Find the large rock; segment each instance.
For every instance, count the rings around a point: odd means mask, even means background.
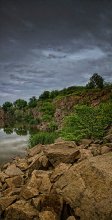
[[[9,176],[3,172],[0,172],[0,180],[3,184],[5,182],[6,178],[10,177]]]
[[[47,194],[42,194],[36,198],[33,198],[32,201],[32,205],[34,205],[34,206],[37,210],[41,212],[46,211],[52,211],[50,212],[55,213],[56,220],[60,220],[61,219],[61,215],[63,207],[63,199],[60,195],[49,193]]]
[[[36,145],[36,146],[32,148],[27,150],[28,156],[31,157],[35,156],[35,155],[40,153],[44,148],[44,145],[38,144],[40,145]]]
[[[17,199],[17,196],[8,196],[4,197],[1,197],[0,200],[0,213],[1,213],[10,205]]]
[[[16,166],[21,170],[23,171],[27,169],[28,168],[28,164],[27,160],[23,158],[21,160],[20,158],[16,161],[15,162]]]
[[[49,193],[51,189],[52,185],[50,179],[51,172],[49,171],[44,171],[42,170],[36,171],[37,170],[33,171],[33,173],[36,177],[38,182],[39,181],[42,181],[39,183],[41,183],[38,189],[39,191],[39,193],[44,193],[42,194],[47,193]]]
[[[50,211],[44,211],[40,213],[39,214],[39,219],[42,220],[56,220],[56,217],[54,213]]]
[[[80,158],[80,152],[78,148],[74,142],[70,142],[66,141],[66,142],[55,143],[47,146],[46,147],[44,151],[45,154],[50,162],[53,166],[57,166],[58,164],[62,162],[65,163],[72,163],[72,164]]]
[[[49,161],[47,160],[45,163],[45,158],[42,158],[45,156],[42,151],[41,153],[37,154],[32,157],[29,158],[28,161],[30,164],[28,167],[29,172],[30,174],[33,170],[37,169],[37,170],[42,168],[44,164],[45,167],[47,165],[45,164]]]
[[[51,182],[54,182],[60,178],[60,176],[64,174],[64,172],[65,172],[73,165],[69,164],[61,163],[57,166],[56,167],[53,171],[50,178]]]
[[[7,186],[10,188],[14,188],[21,187],[23,183],[23,177],[21,176],[14,176],[16,177],[8,178],[6,180]]]
[[[108,153],[103,155],[95,157],[88,158],[88,159],[81,162],[72,166],[66,171],[60,177],[54,184],[54,189],[57,193],[62,195],[64,200],[66,201],[66,203],[70,205],[71,209],[73,209],[76,217],[79,219],[83,220],[87,219],[96,220],[102,219],[103,220],[112,219],[112,153]]]
[[[38,217],[38,211],[28,203],[23,200],[19,200],[21,201],[18,201],[14,204],[13,204],[6,209],[5,214],[5,220],[18,220],[16,219],[25,220],[31,220],[35,218],[36,220],[40,219]]]
[[[6,174],[10,177],[21,175],[25,174],[14,164],[13,164],[9,166],[8,167],[5,171],[5,175]]]
[[[21,194],[20,195],[27,200],[32,198],[38,195],[39,193],[39,188],[41,184],[41,179],[37,178],[35,174],[35,172],[33,172],[31,177],[24,186],[23,186],[21,190]]]

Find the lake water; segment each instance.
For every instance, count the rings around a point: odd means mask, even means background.
[[[16,156],[24,156],[26,152],[26,147],[27,149],[29,136],[28,134],[26,135],[18,135],[16,134],[18,133],[14,132],[10,134],[6,134],[4,131],[4,129],[0,129],[0,164],[2,164],[9,161]]]

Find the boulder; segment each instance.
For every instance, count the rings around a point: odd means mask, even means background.
[[[16,162],[15,160],[16,165],[19,169],[23,171],[27,169],[28,168],[28,164],[27,160],[23,158],[21,159],[19,158]]]
[[[49,193],[47,194],[41,194],[41,195],[37,197],[32,199],[32,202],[31,202],[34,207],[39,211],[42,211],[40,212],[47,210],[45,211],[50,211],[54,213],[55,213],[56,219],[56,220],[60,220],[63,207],[63,199],[60,195]]]
[[[41,196],[40,210],[42,211],[47,210],[45,211],[50,211],[54,213],[55,213],[56,219],[59,220],[60,220],[62,211],[63,209],[63,198],[61,197],[62,196],[55,193],[48,193],[50,194],[45,194]]]
[[[16,188],[22,186],[23,182],[23,177],[21,176],[14,176],[16,177],[8,178],[6,180],[7,186],[10,188]]]
[[[28,161],[30,164],[28,167],[29,172],[30,174],[33,170],[37,169],[37,170],[42,168],[41,158],[43,157],[43,152],[40,153],[34,156],[29,158]]]
[[[80,144],[86,146],[84,147],[89,147],[90,145],[93,141],[90,139],[82,139],[80,142]]]
[[[15,203],[9,206],[5,211],[5,220],[15,220],[19,219],[24,220],[31,220],[35,218],[36,220],[40,219],[38,217],[38,211],[32,206],[27,202],[23,200],[20,200]]]
[[[36,146],[32,148],[27,150],[28,156],[31,157],[32,157],[38,154],[43,150],[44,146],[45,145],[38,144],[40,145],[36,145]]]
[[[39,211],[41,211],[41,206],[42,196],[37,196],[39,197],[34,198],[33,197],[31,202],[34,207]]]
[[[101,154],[101,145],[99,144],[91,144],[91,147],[90,145],[89,150],[91,150],[91,153],[94,155],[92,156],[97,156]]]
[[[64,174],[64,172],[68,170],[71,166],[71,164],[60,163],[58,166],[56,166],[52,173],[50,177],[51,182],[56,182],[54,181],[58,180],[59,177]]]
[[[2,192],[2,196],[8,196],[19,195],[21,190],[21,188],[7,188],[6,190]]]
[[[70,216],[66,219],[69,220],[75,220],[77,219],[73,216]]]
[[[2,189],[2,182],[0,182],[0,192]]]
[[[74,211],[76,219],[80,219],[83,220],[88,219],[95,220],[104,219],[102,220],[112,219],[112,154],[111,152],[100,156],[92,157],[79,163],[75,164],[72,166],[66,171],[60,177],[54,184],[53,186],[53,190],[57,192],[59,194],[61,194],[64,200]]]
[[[38,195],[39,195],[39,191],[35,188],[33,188],[29,186],[25,186],[22,188],[21,195],[24,199],[28,200]]]
[[[0,172],[0,180],[3,184],[5,182],[6,178],[10,177],[3,172]]]
[[[84,160],[88,158],[93,157],[93,155],[90,149],[80,149],[81,156],[79,160],[80,161]]]
[[[52,185],[50,179],[50,177],[49,177],[51,173],[50,171],[45,171],[41,170],[37,171],[35,170],[33,173],[33,175],[34,173],[37,179],[37,182],[39,180],[40,181],[41,179],[41,183],[38,189],[39,191],[39,193],[49,193],[51,189]]]
[[[107,146],[102,146],[101,149],[101,154],[104,154],[110,152],[112,150]]]
[[[110,142],[111,144],[112,140],[112,133],[109,133],[108,135],[104,137],[104,142]]]
[[[11,164],[13,165],[8,166],[6,170],[5,169],[5,174],[6,174],[10,177],[21,175],[25,175],[24,174],[15,164]]]
[[[32,198],[38,195],[39,195],[39,188],[41,184],[41,179],[37,178],[35,174],[35,172],[33,172],[31,177],[27,182],[21,189],[21,194],[20,194],[23,198],[27,200]]]
[[[18,196],[8,196],[4,197],[1,197],[0,200],[0,213],[1,213],[10,205],[15,201],[16,201],[17,197]]]
[[[39,220],[56,220],[55,213],[54,213],[50,211],[42,211],[44,212],[40,212],[39,215]]]
[[[63,162],[64,163],[72,163],[72,164],[80,158],[80,152],[78,148],[74,142],[70,142],[66,141],[66,142],[55,143],[47,146],[46,147],[44,151],[45,154],[50,162],[54,167],[58,165],[58,164]]]

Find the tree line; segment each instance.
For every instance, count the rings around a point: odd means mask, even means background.
[[[54,90],[50,92],[51,91],[45,91],[40,95],[38,99],[34,96],[29,99],[29,102],[26,101],[22,99],[18,99],[13,103],[9,102],[5,102],[2,107],[4,111],[8,111],[12,109],[10,108],[15,108],[21,110],[27,107],[29,108],[33,108],[37,106],[37,102],[49,99],[53,99],[60,95],[68,95],[73,93],[77,91],[82,91],[86,89],[94,89],[99,88],[97,89],[102,89],[106,86],[112,85],[112,84],[106,83],[105,82],[102,76],[101,77],[98,73],[94,73],[91,78],[90,77],[88,84],[87,82],[86,86],[73,86],[66,88],[63,89],[59,91],[60,90]]]

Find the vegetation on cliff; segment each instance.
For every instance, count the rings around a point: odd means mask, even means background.
[[[55,137],[61,136],[66,140],[73,140],[78,141],[83,138],[101,139],[106,133],[108,129],[112,124],[112,83],[105,83],[103,78],[99,75],[96,72],[90,79],[86,86],[72,86],[59,91],[57,90],[51,91],[44,91],[38,99],[35,97],[30,98],[29,103],[21,99],[16,100],[14,103],[7,102],[3,104],[2,108],[5,114],[4,120],[6,125],[5,132],[13,132],[12,125],[19,134],[23,132],[23,136],[25,133],[25,128],[36,128],[37,131],[36,134],[32,134],[29,139],[29,145],[33,146],[39,143],[45,144],[54,142]],[[19,129],[17,128],[19,123]]]

